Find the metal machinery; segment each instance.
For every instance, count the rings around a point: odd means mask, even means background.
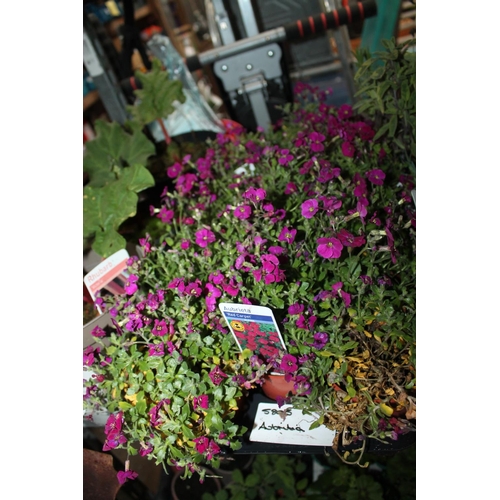
[[[269,123],[274,123],[279,116],[278,106],[291,100],[291,79],[339,71],[343,74],[350,100],[354,101],[354,89],[352,60],[349,37],[347,27],[343,25],[334,30],[329,30],[315,35],[312,39],[293,41],[283,44],[276,41],[221,59],[214,63],[213,69],[228,96],[226,103],[231,110],[236,120],[251,129],[260,126],[266,129]],[[325,14],[341,6],[341,0],[311,1],[307,0],[205,0],[205,6],[212,43],[216,49],[233,44],[238,40],[254,37],[265,31],[293,22],[296,18]],[[332,38],[338,51],[335,55],[332,46]]]

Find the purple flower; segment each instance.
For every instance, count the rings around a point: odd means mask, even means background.
[[[281,165],[286,166],[290,161],[294,159],[294,156],[290,154],[289,150],[287,149],[283,149],[279,151],[280,156],[277,162]]]
[[[297,230],[295,229],[289,229],[288,227],[284,227],[281,232],[277,239],[280,241],[285,241],[289,243],[290,245],[294,241]]]
[[[346,308],[350,306],[351,302],[351,296],[349,293],[345,292],[342,290],[340,290],[340,294],[344,302]]]
[[[213,283],[216,284],[220,284],[224,281],[224,277],[222,273],[218,270],[217,270],[209,274],[208,280]]]
[[[350,105],[344,104],[345,105],[341,105],[338,110],[338,114],[339,118],[346,119],[350,118],[352,115],[352,108]]]
[[[195,233],[196,240],[196,244],[203,248],[207,247],[208,244],[214,242],[215,240],[215,234],[210,230],[205,228],[200,230]]]
[[[127,480],[133,480],[137,478],[138,477],[138,473],[132,470],[127,470],[129,471],[118,471],[117,476],[119,483],[123,485]]]
[[[181,242],[181,249],[185,250],[189,248],[190,246],[190,241],[186,239],[183,239]]]
[[[211,380],[214,385],[220,385],[220,384],[223,380],[223,379],[229,377],[219,368],[221,367],[217,366],[211,370],[209,374],[209,376]]]
[[[349,247],[358,247],[362,246],[365,242],[364,236],[355,236],[350,233],[345,229],[341,229],[337,234],[338,238],[343,245]]]
[[[311,345],[313,347],[317,349],[321,349],[325,346],[329,339],[329,337],[327,333],[323,332],[318,332],[313,335],[314,341]]]
[[[146,448],[142,443],[140,450],[139,448],[139,452],[140,456],[146,456],[150,454],[153,450],[153,448],[152,444],[149,443]]]
[[[241,219],[247,219],[251,216],[252,212],[251,206],[247,205],[241,205],[235,208],[233,213],[236,218]]]
[[[317,213],[318,209],[318,201],[315,199],[309,199],[302,203],[301,208],[302,216],[305,218],[309,219],[311,218]]]
[[[254,202],[258,202],[263,201],[266,197],[267,194],[265,190],[261,188],[257,188],[251,187],[243,194],[243,197],[250,200]]]
[[[193,439],[194,442],[196,446],[195,446],[198,453],[203,454],[208,448],[209,444],[209,440],[206,436],[202,436],[197,438]]]
[[[100,352],[100,348],[95,349],[91,346],[89,346],[84,350],[83,355],[83,365],[86,366],[92,366],[95,360],[95,353],[99,353]]]
[[[201,284],[200,280],[196,280],[196,281],[188,283],[185,288],[183,293],[187,295],[198,297],[202,294],[202,290],[200,286]]]
[[[171,166],[167,168],[167,176],[172,179],[178,177],[182,170],[182,166],[178,161]]]
[[[281,371],[287,372],[287,373],[296,371],[298,369],[297,358],[294,356],[290,354],[285,354],[283,357],[279,367]]]
[[[126,293],[129,295],[133,295],[138,289],[137,283],[138,279],[138,276],[131,274],[133,275],[130,275],[128,280],[126,283],[124,288]]]
[[[317,241],[318,245],[317,249],[317,253],[322,257],[328,259],[335,258],[339,258],[341,254],[343,247],[342,243],[336,238],[332,237],[333,238],[318,238]]]
[[[167,224],[171,222],[174,216],[174,214],[173,210],[167,209],[166,207],[162,207],[157,215],[157,218],[160,218],[162,222]]]
[[[199,407],[203,409],[208,409],[209,407],[209,400],[208,395],[204,394],[198,397],[196,395],[193,399],[193,407],[195,411]]]
[[[355,148],[354,147],[350,142],[344,141],[342,144],[341,149],[344,156],[349,157],[353,157],[355,152]]]
[[[310,147],[313,152],[320,152],[324,150],[324,145],[322,144],[325,140],[325,136],[315,131],[309,135]]]
[[[207,292],[205,300],[208,312],[212,312],[215,311],[216,307],[216,299],[221,296],[221,292],[217,287],[210,283],[205,284],[205,289]]]
[[[99,326],[97,326],[91,331],[91,335],[94,337],[102,337],[106,336],[106,332]]]
[[[164,356],[164,346],[163,342],[158,344],[150,344],[148,345],[149,349],[149,356]]]
[[[304,305],[298,303],[294,303],[288,307],[288,314],[293,315],[299,314],[303,312],[304,310]]]
[[[169,404],[170,404],[170,400],[168,399],[164,399],[150,409],[148,413],[150,417],[150,421],[151,425],[155,427],[161,425],[162,421],[159,414],[160,409]]]
[[[385,177],[386,177],[385,173],[382,170],[378,169],[375,169],[371,170],[366,173],[366,177],[372,184],[377,185],[383,185]]]
[[[298,396],[299,395],[306,395],[310,394],[312,389],[309,381],[307,377],[302,375],[299,375],[294,378],[294,389]]]
[[[156,335],[161,337],[166,335],[167,333],[167,326],[165,320],[159,320],[155,319],[154,322],[154,326],[152,330],[152,335]]]
[[[373,284],[373,281],[371,277],[367,275],[360,275],[359,277],[365,285],[369,285]]]

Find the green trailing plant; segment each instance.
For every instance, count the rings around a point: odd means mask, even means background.
[[[91,241],[92,249],[103,257],[107,257],[126,246],[126,241],[119,231],[121,224],[136,214],[138,201],[138,193],[155,185],[155,180],[147,167],[148,159],[156,153],[155,145],[143,132],[144,126],[157,119],[161,124],[167,141],[169,138],[161,120],[174,110],[173,101],[185,102],[181,81],[170,80],[167,73],[161,69],[161,64],[154,58],[152,73],[146,74],[136,73],[145,88],[134,91],[139,99],[136,105],[128,108],[133,118],[122,125],[115,122],[109,123],[98,119],[95,124],[96,138],[86,143],[86,150],[83,162],[83,170],[88,174],[88,181],[83,190],[83,238]]]
[[[384,148],[388,153],[392,148],[401,154],[415,173],[416,157],[416,53],[413,49],[416,45],[416,39],[413,38],[399,44],[394,39],[381,41],[385,50],[379,51],[372,54],[365,48],[361,48],[356,52],[357,70],[354,79],[358,90],[355,95],[357,99],[354,108],[360,113],[373,119],[375,123],[376,133],[373,140],[382,139]]]
[[[300,456],[274,455],[263,454],[256,457],[248,474],[244,474],[238,468],[232,472],[232,481],[222,490],[215,494],[206,493],[202,496],[202,500],[244,500],[248,499],[263,500],[294,500],[305,497],[305,491],[308,485],[307,464]]]

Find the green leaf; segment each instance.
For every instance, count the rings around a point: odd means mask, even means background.
[[[154,186],[155,182],[153,177],[149,170],[142,165],[138,164],[135,164],[125,169],[124,168],[120,180],[121,185],[130,191],[137,193],[149,187]]]
[[[260,480],[261,480],[259,475],[254,473],[251,473],[246,477],[245,482],[245,486],[249,487],[253,487],[259,484]]]
[[[243,474],[242,474],[241,470],[237,469],[234,469],[232,473],[232,480],[236,483],[244,484]]]
[[[300,490],[304,490],[307,486],[308,483],[308,479],[307,478],[303,478],[296,483],[296,489],[300,491]]]
[[[95,187],[101,187],[115,180],[118,176],[113,170],[114,166],[120,168],[126,165],[136,164],[146,164],[147,158],[155,153],[155,145],[141,132],[142,128],[139,124],[128,123],[131,133],[127,133],[121,125],[115,122],[109,123],[99,120],[95,120],[96,138],[86,143],[86,149],[83,162],[83,170],[89,174],[89,185]]]
[[[393,138],[395,134],[398,122],[397,115],[393,115],[390,120],[389,123],[389,131],[388,133],[391,138]]]
[[[120,250],[126,247],[126,240],[118,232],[113,229],[108,229],[105,231],[100,231],[95,234],[95,238],[93,243],[92,248],[96,253],[104,258],[106,258]]]
[[[172,102],[176,101],[183,103],[186,101],[181,80],[171,80],[167,71],[162,69],[161,62],[155,58],[152,61],[152,69],[147,73],[136,72],[135,76],[141,83],[143,88],[134,91],[138,99],[135,105],[128,108],[131,113],[138,121],[144,125],[148,124],[158,119],[165,118],[175,110]]]
[[[323,424],[324,420],[324,415],[321,415],[319,419],[318,419],[310,425],[309,430],[312,430],[318,427]]]

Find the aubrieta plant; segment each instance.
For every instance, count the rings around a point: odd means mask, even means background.
[[[151,211],[152,221],[140,243],[142,257],[130,258],[126,296],[99,299],[100,305],[112,314],[114,329],[93,331],[97,342],[84,353],[84,364],[96,373],[87,384],[86,408],[105,408],[111,415],[106,428],[106,448],[125,448],[170,466],[183,467],[189,477],[204,462],[218,467],[222,447],[239,448],[244,430],[233,422],[239,398],[262,383],[267,372],[280,371],[294,383],[294,391],[281,401],[320,416],[314,426],[322,424],[338,432],[332,448],[337,449],[339,436],[364,448],[367,437],[388,441],[416,429],[415,285],[416,251],[415,205],[410,194],[416,182],[401,158],[386,151],[376,139],[373,122],[355,113],[350,105],[336,107],[326,104],[327,94],[302,83],[295,88],[295,102],[285,106],[283,119],[268,132],[248,132],[238,127],[209,141],[198,158],[186,156],[166,169],[170,182]],[[276,356],[250,334],[250,345],[241,353],[218,308],[220,301],[271,307],[287,348]]]

